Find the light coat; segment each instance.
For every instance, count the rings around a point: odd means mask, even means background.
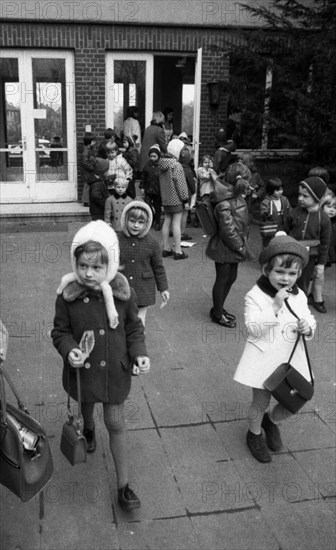
[[[272,306],[274,298],[265,293],[260,287],[256,285],[245,295],[245,323],[247,339],[243,353],[234,375],[234,380],[248,386],[264,389],[263,383],[281,363],[287,362],[294,345],[297,335],[297,319],[290,313],[284,303],[276,317]],[[312,330],[312,335],[307,340],[312,338],[316,323],[307,305],[307,299],[304,293],[299,288],[297,295],[291,294],[288,300],[289,305],[298,316],[307,320]],[[301,339],[290,363],[309,381],[310,379],[309,372],[303,344]]]

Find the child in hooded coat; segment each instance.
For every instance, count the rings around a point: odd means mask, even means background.
[[[119,272],[119,244],[115,231],[104,222],[100,220],[91,222],[80,229],[75,236],[70,249],[73,272],[64,276],[57,292],[54,327],[51,333],[53,344],[63,359],[63,375],[62,379],[64,390],[77,401],[76,368],[80,369],[82,412],[84,423],[84,432],[88,445],[87,452],[94,452],[96,447],[94,416],[94,404],[100,401],[103,405],[104,422],[109,434],[109,443],[115,466],[118,486],[118,502],[125,511],[129,511],[140,506],[140,501],[129,486],[127,440],[124,416],[124,403],[129,393],[131,385],[131,368],[135,364],[141,373],[149,372],[150,365],[145,343],[144,329],[138,314],[134,292],[130,287],[125,276]],[[90,336],[91,349],[86,357],[80,348],[80,341],[85,335]]]
[[[144,325],[148,306],[155,304],[156,294],[156,288],[161,294],[163,304],[167,304],[169,297],[168,285],[166,273],[162,259],[161,249],[156,239],[149,233],[152,223],[152,211],[148,204],[142,201],[133,201],[125,206],[121,218],[121,233],[119,234],[120,252],[120,264],[127,279],[131,287],[135,290],[137,302],[139,310],[138,314]]]

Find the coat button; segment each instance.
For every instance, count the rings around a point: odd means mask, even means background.
[[[85,368],[88,369],[92,366],[91,365],[89,362],[86,362],[84,365]]]
[[[84,303],[88,303],[89,301],[89,297],[85,297],[83,300]]]
[[[135,243],[132,243],[132,246],[135,246]]]
[[[130,280],[133,280],[133,278],[134,277],[130,276]]]
[[[132,262],[133,263],[136,261],[133,259]]]
[[[104,334],[105,336],[105,330],[104,329],[100,329],[99,332],[99,334],[103,336]]]
[[[105,367],[106,365],[106,361],[102,360],[101,362],[100,360],[100,366]]]

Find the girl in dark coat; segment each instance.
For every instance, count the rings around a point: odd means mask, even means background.
[[[162,153],[167,153],[167,146],[165,133],[163,128],[164,116],[162,112],[158,111],[153,113],[153,118],[150,125],[145,130],[142,142],[140,154],[140,170],[142,171],[144,167],[148,160],[148,154],[149,150],[153,145],[158,144]]]
[[[148,306],[155,304],[156,294],[156,289],[160,292],[163,305],[167,304],[169,298],[168,283],[165,269],[163,264],[161,250],[158,242],[149,233],[152,223],[152,211],[149,205],[142,201],[133,201],[124,207],[121,217],[121,228],[122,232],[119,234],[120,252],[120,263],[123,269],[123,273],[127,278],[130,285],[135,290],[137,302],[139,310],[138,314],[144,325]]]
[[[131,368],[134,363],[141,373],[149,372],[150,364],[146,349],[143,325],[138,315],[134,292],[129,286],[126,278],[118,272],[119,262],[119,244],[115,231],[104,222],[98,219],[81,228],[75,236],[70,250],[73,272],[63,277],[58,292],[53,330],[51,334],[54,346],[63,358],[63,386],[73,399],[77,400],[76,369],[80,367],[80,374],[82,394],[82,411],[84,422],[84,434],[88,443],[88,452],[93,452],[96,446],[93,414],[95,402],[103,402],[105,425],[109,433],[110,447],[114,461],[118,485],[118,502],[123,509],[127,511],[140,507],[140,501],[128,485],[127,444],[123,410],[124,402],[130,390],[131,382]],[[80,342],[86,335],[91,344],[87,353],[83,353]]]
[[[109,163],[107,159],[97,157],[95,160],[95,166],[94,171],[88,180],[89,190],[89,205],[91,218],[93,221],[98,220],[104,220],[105,203],[109,195],[108,189],[106,184],[104,174],[109,170]]]
[[[139,169],[139,154],[138,150],[135,146],[135,142],[131,136],[125,136],[123,140],[123,145],[124,151],[122,155],[131,167],[133,171],[132,178],[129,182],[128,186],[127,193],[133,200],[136,196],[135,182],[138,177]]]
[[[238,264],[247,257],[247,240],[249,228],[248,219],[248,209],[244,197],[246,193],[248,184],[240,177],[239,164],[237,162],[235,171],[231,165],[229,174],[227,169],[225,176],[226,180],[224,185],[217,179],[215,183],[215,190],[210,197],[214,207],[214,213],[218,223],[218,232],[210,238],[206,251],[207,256],[215,261],[216,277],[212,292],[213,304],[210,314],[212,321],[225,327],[234,328],[236,324],[234,315],[227,312],[224,308],[225,301],[233,284],[237,278]]]

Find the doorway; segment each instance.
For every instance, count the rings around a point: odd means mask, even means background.
[[[77,199],[76,179],[75,120],[74,68],[73,55],[69,52],[14,50],[0,50],[0,97],[1,101],[0,120],[0,183],[1,203],[19,202],[40,202],[71,201]]]
[[[195,166],[198,160],[199,125],[200,107],[201,59],[201,48],[197,54],[166,55],[158,54],[119,52],[108,53],[106,63],[107,70],[106,91],[106,126],[115,129],[119,135],[122,130],[127,108],[133,105],[137,105],[139,109],[139,120],[142,132],[149,125],[154,111],[162,111],[167,107],[171,107],[174,113],[173,124],[174,134],[178,135],[184,130],[193,142]]]

